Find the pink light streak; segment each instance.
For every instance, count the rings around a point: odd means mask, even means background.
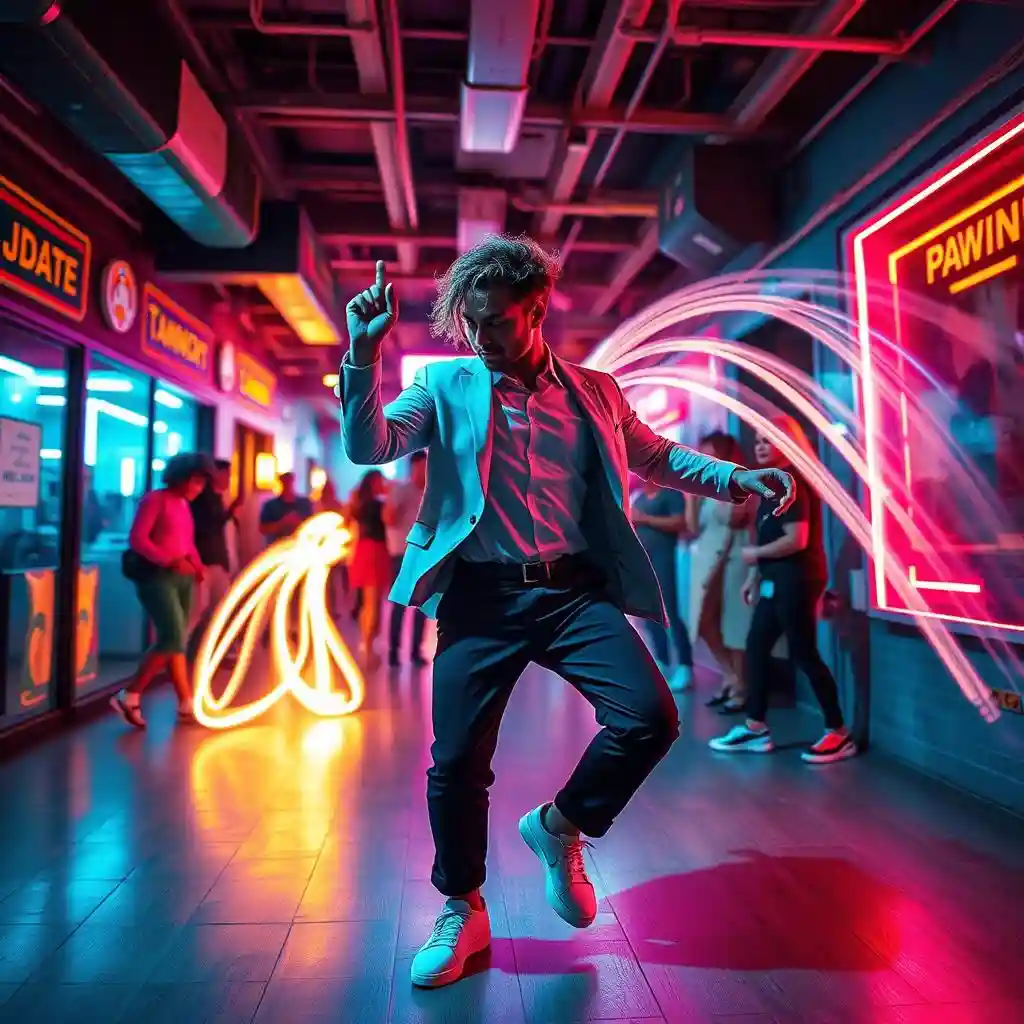
[[[665,332],[696,318],[746,311],[777,318],[812,336],[864,381],[859,328],[842,311],[784,294],[772,276],[775,292],[765,295],[764,281],[736,276],[717,279],[669,296],[625,324],[599,347],[588,363],[616,374],[622,386],[673,387],[717,403],[768,437],[788,456],[866,552],[877,551],[882,538],[877,508],[885,508],[915,549],[928,554],[930,580],[923,580],[893,551],[875,565],[876,577],[892,588],[963,693],[989,722],[999,716],[998,704],[945,625],[948,620],[981,625],[963,601],[982,590],[981,584],[956,582],[962,567],[949,561],[934,540],[942,535],[936,524],[914,506],[902,439],[876,438],[877,444],[864,444],[871,433],[866,401],[857,411],[814,380],[778,358],[748,345],[702,337],[663,337]],[[868,518],[856,500],[817,459],[810,459],[769,422],[774,409],[764,399],[720,378],[712,382],[706,370],[666,364],[668,360],[696,353],[729,363],[760,379],[805,417],[849,465],[865,486],[873,514]],[[908,404],[932,442],[943,446],[957,462],[959,454],[944,424],[894,376],[877,372],[870,389],[872,403],[887,402],[907,415]],[[954,467],[957,486],[974,498],[982,518],[992,497],[968,461]],[[1016,689],[1020,663],[1008,643],[983,640],[1012,689]],[[797,293],[806,291],[808,278],[815,281],[815,294],[841,297],[846,290],[831,276],[796,273],[788,287]],[[954,614],[933,613],[921,591],[941,590],[954,607]],[[665,363],[654,368],[630,369],[634,364],[659,356]],[[914,314],[938,319],[942,313],[926,308]],[[874,334],[874,343],[893,348],[893,343]]]

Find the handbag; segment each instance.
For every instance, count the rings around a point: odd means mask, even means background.
[[[150,580],[161,571],[161,567],[133,549],[129,548],[122,552],[121,566],[123,576],[130,581],[138,583]]]

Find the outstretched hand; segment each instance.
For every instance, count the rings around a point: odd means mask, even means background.
[[[777,501],[777,505],[772,514],[778,516],[784,513],[792,504],[796,497],[796,485],[793,476],[789,473],[777,468],[767,468],[755,470],[741,469],[734,472],[732,482],[744,493],[753,494],[765,499]]]
[[[377,261],[375,283],[352,298],[346,307],[346,319],[350,342],[350,350],[353,357],[358,363],[365,364],[375,361],[384,340],[398,321],[399,317],[398,301],[394,291],[394,284],[386,282],[386,269],[384,261]]]

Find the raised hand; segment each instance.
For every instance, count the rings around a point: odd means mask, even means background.
[[[393,285],[386,282],[386,269],[383,260],[376,263],[376,279],[373,285],[353,297],[346,307],[346,319],[350,342],[350,356],[355,365],[368,365],[376,360],[382,343],[398,320],[398,304]]]

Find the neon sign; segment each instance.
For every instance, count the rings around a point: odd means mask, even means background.
[[[186,375],[198,378],[205,382],[210,379],[212,334],[209,328],[175,303],[166,295],[147,283],[144,290],[141,346],[144,353],[156,360]]]
[[[356,712],[364,700],[364,682],[361,674],[327,610],[326,589],[330,570],[344,555],[352,538],[340,515],[327,511],[308,519],[294,536],[272,545],[240,574],[217,609],[203,639],[196,662],[193,710],[198,721],[211,729],[229,729],[257,719],[289,693],[319,717],[339,717]],[[246,675],[265,626],[270,628],[270,670],[276,681],[266,695],[242,707],[231,706]],[[212,684],[223,659],[241,638],[240,655],[221,694],[215,697]]]
[[[904,478],[919,502],[927,502],[933,489],[939,504],[954,505],[955,495],[941,495],[942,469],[917,442],[905,395],[900,410],[883,410],[874,389],[877,360],[885,358],[871,342],[874,331],[896,340],[900,348],[934,368],[944,359],[943,386],[955,397],[967,386],[968,375],[989,372],[975,353],[927,330],[908,310],[907,296],[915,293],[980,317],[973,291],[981,286],[1002,288],[1005,281],[1017,282],[1024,236],[1024,115],[1015,118],[850,233],[847,258],[853,270],[862,373],[861,378],[867,466],[871,480],[881,480],[883,438],[900,438]],[[964,563],[963,579],[930,578],[894,521],[883,486],[870,487],[874,605],[883,611],[908,612],[885,575],[887,563],[894,552],[907,563],[910,584],[929,601],[930,614],[970,624],[1024,631],[1011,609],[1017,605],[1009,569],[992,560],[1018,557],[1024,538],[1019,530],[981,540],[970,536],[971,523],[946,522],[949,548],[976,556]],[[968,599],[972,615],[953,611]],[[924,386],[908,375],[906,388]]]
[[[277,384],[277,378],[273,373],[247,354],[238,351],[236,358],[239,394],[243,397],[264,409],[269,409],[273,405]]]
[[[87,307],[91,249],[90,238],[6,179],[0,176],[0,283],[77,322],[84,320]]]

